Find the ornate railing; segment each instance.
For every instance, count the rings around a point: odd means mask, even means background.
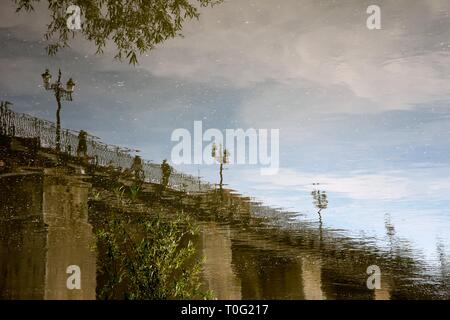
[[[0,106],[0,134],[6,136],[26,138],[38,138],[42,147],[52,149],[56,149],[56,127],[55,123],[26,114],[12,111],[9,107],[10,103],[2,102]],[[102,142],[96,136],[87,135],[87,154],[96,165],[104,167],[111,166],[121,170],[130,169],[133,163],[134,157],[129,150],[113,145],[109,145]],[[169,180],[169,186],[175,189],[190,192],[204,191],[213,188],[209,183],[202,182],[196,177],[173,170]],[[68,129],[61,129],[61,152],[75,156],[79,140],[78,136],[80,132]],[[161,180],[162,174],[160,166],[149,161],[143,161],[143,169],[146,182],[159,183]]]

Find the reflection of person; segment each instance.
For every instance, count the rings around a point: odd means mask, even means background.
[[[134,172],[135,179],[138,181],[143,181],[144,179],[144,173],[143,169],[142,160],[140,156],[135,156],[133,163],[131,167],[131,171]]]
[[[87,154],[87,133],[84,131],[82,130],[79,132],[78,139],[77,156],[80,157],[85,157]]]
[[[166,188],[169,182],[169,180],[171,173],[172,170],[170,165],[168,164],[166,159],[164,159],[161,165],[162,176],[161,185],[164,187],[162,188]]]

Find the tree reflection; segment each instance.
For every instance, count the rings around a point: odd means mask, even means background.
[[[149,1],[133,0],[124,1],[84,0],[64,0],[54,1],[48,0],[51,20],[47,27],[45,39],[52,42],[47,46],[48,55],[55,55],[59,49],[68,47],[77,30],[70,30],[67,26],[68,15],[67,10],[72,4],[78,6],[82,15],[81,28],[78,32],[82,34],[84,38],[94,43],[98,54],[102,53],[110,39],[116,46],[116,53],[115,58],[120,59],[125,58],[132,64],[138,63],[137,55],[151,50],[157,45],[168,39],[180,35],[184,21],[199,18],[199,7],[213,6],[223,0],[204,0],[178,1],[174,0],[160,1],[153,0]],[[34,4],[41,0],[14,0],[18,11],[25,11],[30,12],[34,10]]]
[[[166,159],[164,159],[161,165],[161,170],[162,174],[161,181],[161,186],[163,190],[166,189],[169,183],[170,176],[172,172],[172,168],[171,167],[168,163]]]

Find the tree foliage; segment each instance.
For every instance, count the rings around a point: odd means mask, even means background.
[[[201,259],[193,242],[199,235],[199,231],[192,218],[181,210],[169,211],[160,209],[150,209],[139,198],[140,189],[134,192],[132,186],[128,191],[123,185],[112,190],[111,197],[97,197],[91,208],[107,200],[108,206],[100,205],[101,210],[92,212],[95,233],[97,240],[97,298],[104,299],[161,300],[172,299],[208,299],[213,298],[213,293],[209,291],[203,291],[201,287]]]
[[[171,221],[164,219],[159,215],[153,216],[141,216],[138,221],[131,222],[123,213],[111,215],[97,231],[98,244],[101,254],[98,261],[100,274],[107,280],[99,289],[98,296],[102,299],[113,299],[120,298],[122,293],[126,299],[148,300],[183,299],[202,299],[211,297],[211,293],[201,291],[200,287],[201,283],[200,276],[201,264],[195,257],[197,252],[191,240],[183,244],[183,240],[196,234],[195,229],[187,218],[181,214],[175,219]]]
[[[157,45],[168,39],[180,35],[185,20],[198,19],[200,7],[212,6],[224,0],[43,0],[48,2],[51,19],[44,38],[50,42],[47,47],[48,55],[55,55],[59,49],[69,47],[71,41],[78,31],[88,40],[94,43],[98,54],[102,53],[109,39],[116,45],[116,58],[120,60],[125,58],[133,65],[138,64],[137,55],[151,50]],[[81,10],[81,30],[77,31],[67,28],[67,20],[70,15],[66,12],[69,5],[77,5]],[[13,0],[16,4],[17,10],[29,12],[34,10],[34,4],[42,0]]]

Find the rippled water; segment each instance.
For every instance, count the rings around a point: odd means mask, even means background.
[[[78,40],[55,57],[47,57],[42,39],[48,20],[47,6],[37,6],[34,16],[17,15],[11,0],[0,3],[0,74],[0,99],[12,101],[14,111],[27,113],[49,121],[55,120],[55,98],[42,88],[40,75],[46,68],[63,70],[63,78],[73,77],[77,85],[71,102],[64,102],[61,117],[62,127],[85,131],[109,143],[141,151],[142,158],[160,163],[165,159],[171,160],[173,130],[185,128],[193,135],[194,121],[202,121],[203,129],[280,129],[279,172],[270,176],[260,175],[261,165],[226,165],[223,174],[224,186],[246,199],[232,202],[230,196],[219,196],[213,192],[203,195],[203,207],[192,210],[203,230],[197,245],[205,257],[204,283],[222,298],[302,298],[311,299],[358,298],[449,298],[450,254],[450,1],[378,0],[382,13],[381,30],[367,29],[367,5],[358,0],[335,1],[299,0],[231,0],[213,8],[204,8],[198,21],[186,22],[182,37],[170,39],[139,58],[140,65],[134,67],[112,60],[115,52],[107,48],[102,56],[95,56],[95,46]],[[79,182],[76,177],[51,178],[56,173],[47,173],[43,176],[1,177],[1,192],[1,297],[73,297],[59,287],[64,272],[54,270],[80,256],[88,271],[87,286],[76,298],[96,297],[96,256],[88,247],[92,237],[87,193],[93,182]],[[200,177],[213,185],[220,181],[218,165],[195,164],[175,166],[179,171]],[[366,288],[367,268],[372,264],[381,268],[382,289],[373,291]],[[169,207],[179,204],[170,197],[157,200]],[[74,134],[72,153],[76,144]]]
[[[178,201],[185,202],[185,210],[194,216],[201,231],[196,243],[199,253],[204,259],[202,275],[205,290],[210,288],[219,299],[407,299],[424,298],[449,298],[449,288],[448,263],[443,245],[436,248],[439,254],[436,261],[430,260],[414,248],[408,241],[397,236],[395,226],[389,216],[385,216],[385,237],[381,238],[361,234],[357,237],[350,237],[344,230],[332,229],[317,221],[307,221],[293,213],[282,212],[233,196],[229,191],[216,191],[201,195],[200,206],[198,200],[193,207],[188,206],[192,195]],[[46,169],[46,173],[26,173],[1,176],[2,193],[1,202],[2,223],[0,259],[0,290],[2,298],[27,299],[95,299],[100,280],[97,275],[98,264],[94,243],[92,220],[95,215],[88,205],[89,190],[97,182],[87,177],[68,175],[55,169]],[[66,266],[79,265],[82,271],[82,290],[67,290],[66,285]],[[382,269],[381,289],[373,291],[366,288],[367,266],[376,264]],[[169,193],[156,202],[170,209],[174,202]]]

